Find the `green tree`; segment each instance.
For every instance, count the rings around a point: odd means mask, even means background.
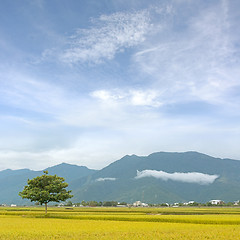
[[[69,198],[73,197],[73,195],[69,195],[71,191],[67,191],[66,189],[69,185],[65,182],[65,179],[56,175],[48,175],[48,171],[44,171],[44,174],[41,176],[39,176],[30,180],[28,178],[28,185],[25,186],[23,191],[18,193],[23,199],[25,199],[23,198],[30,199],[32,203],[33,202],[37,202],[45,205],[45,214],[47,214],[47,204],[50,202],[57,202],[64,201]]]
[[[103,206],[107,206],[105,207],[112,206],[117,206],[118,203],[115,201],[105,201],[103,204]]]

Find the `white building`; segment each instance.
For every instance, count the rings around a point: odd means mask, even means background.
[[[137,201],[133,203],[133,206],[136,207],[148,207],[148,204],[144,203],[141,202],[141,201]]]
[[[196,202],[194,201],[190,201],[188,202],[184,202],[183,205],[185,206],[192,205]]]
[[[217,205],[225,203],[221,200],[210,200],[210,203],[213,205]]]
[[[234,205],[237,206],[238,206],[240,201],[238,200],[239,201],[234,201]]]

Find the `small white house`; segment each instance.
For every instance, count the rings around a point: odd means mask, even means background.
[[[209,202],[213,205],[217,205],[225,203],[221,200],[212,200]]]
[[[148,207],[148,204],[144,203],[141,202],[141,201],[137,201],[133,203],[133,206],[136,207]]]
[[[239,201],[234,201],[234,206],[238,206],[240,201],[238,200]]]
[[[195,203],[195,201],[190,201],[188,202],[184,202],[183,205],[186,206],[191,205]]]
[[[174,207],[176,207],[174,208],[179,207],[179,203],[175,203],[171,206]]]

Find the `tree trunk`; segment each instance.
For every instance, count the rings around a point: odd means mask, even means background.
[[[47,203],[45,203],[45,214],[47,214]]]

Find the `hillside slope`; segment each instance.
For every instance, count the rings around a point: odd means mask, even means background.
[[[27,169],[13,170],[8,169],[6,170],[0,171],[0,204],[27,204],[31,203],[27,200],[22,200],[18,193],[23,190],[24,186],[27,184],[27,180],[43,174],[43,171],[35,171]],[[71,190],[71,181],[87,176],[95,172],[97,170],[88,169],[87,167],[68,164],[63,163],[58,165],[45,169],[52,175],[56,174],[57,175],[65,178],[67,183],[69,183],[69,187]]]
[[[159,152],[144,156],[128,155],[114,162],[100,170],[93,170],[86,167],[63,163],[46,169],[51,174],[56,174],[66,179],[74,196],[70,201],[77,202],[94,200],[97,201],[106,201],[111,200],[118,201],[133,202],[139,200],[150,203],[175,202],[181,202],[193,200],[199,202],[206,202],[212,199],[220,199],[226,201],[234,201],[240,199],[240,190],[239,186],[240,178],[240,161],[236,160],[215,158],[201,153],[195,152],[175,153]],[[0,171],[0,203],[15,203],[19,204],[30,203],[26,200],[22,200],[17,193],[22,190],[28,179],[41,175],[43,171],[33,171],[28,169],[16,170],[8,170]]]
[[[201,202],[206,202],[212,199],[221,199],[225,201],[232,201],[237,200],[240,196],[240,189],[238,185],[240,178],[240,161],[227,159],[214,158],[207,155],[195,152],[177,153],[158,152],[145,157],[140,157],[135,155],[129,156],[128,155],[86,178],[71,183],[75,194],[74,201],[87,200],[99,200],[97,201],[111,200],[131,202],[140,200],[151,203],[188,201],[193,200]],[[154,170],[153,172],[147,171],[145,175],[143,174],[141,178],[137,178],[137,170],[142,174],[144,170]]]

